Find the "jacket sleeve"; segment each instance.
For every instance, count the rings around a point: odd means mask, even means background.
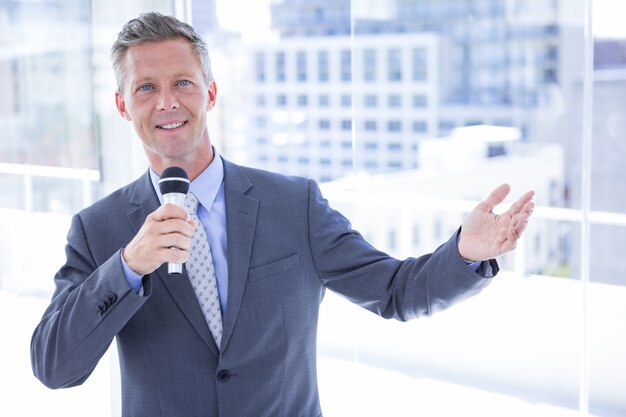
[[[50,388],[60,388],[80,385],[86,380],[108,348],[115,336],[142,305],[150,294],[150,279],[145,280],[143,297],[132,292],[124,274],[119,250],[101,265],[97,265],[88,242],[80,215],[76,214],[73,218],[66,245],[66,263],[57,273],[55,277],[56,289],[51,302],[34,332],[31,341],[31,361],[34,374],[42,383]]]
[[[324,286],[357,304],[385,318],[393,318],[403,321],[422,316],[427,316],[444,309],[479,292],[492,281],[479,274],[486,269],[494,275],[499,271],[495,259],[482,264],[477,273],[469,269],[457,250],[458,231],[433,253],[401,261],[393,258],[369,245],[359,233],[353,230],[347,219],[328,205],[315,182],[310,181],[309,204],[309,215],[310,245],[318,274]]]

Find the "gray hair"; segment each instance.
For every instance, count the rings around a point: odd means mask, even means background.
[[[188,40],[191,44],[194,55],[198,58],[207,82],[211,82],[213,78],[208,50],[205,42],[195,31],[192,26],[173,17],[154,12],[140,14],[138,18],[132,19],[124,25],[112,47],[110,55],[117,83],[118,90],[122,92],[125,73],[124,59],[129,48],[138,45],[148,42],[160,42],[182,38]]]

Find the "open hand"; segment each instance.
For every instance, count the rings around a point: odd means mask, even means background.
[[[481,261],[494,258],[504,254],[514,249],[520,236],[526,227],[526,223],[534,207],[533,201],[534,191],[527,192],[519,199],[505,212],[499,215],[493,214],[493,208],[502,202],[510,191],[510,185],[502,184],[490,193],[488,198],[476,206],[469,214],[463,222],[458,244],[459,252],[463,258],[469,261]]]

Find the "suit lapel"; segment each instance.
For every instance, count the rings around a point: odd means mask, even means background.
[[[225,350],[233,330],[241,304],[247,280],[256,225],[259,201],[245,194],[254,186],[240,167],[224,160],[224,187],[226,214],[227,236],[228,290],[227,310],[223,321],[222,350]]]
[[[219,354],[216,346],[201,310],[185,269],[182,275],[170,275],[167,271],[167,264],[163,264],[152,275],[150,279],[160,279],[171,295],[180,309],[210,349],[215,355]],[[159,207],[159,201],[150,179],[149,172],[136,182],[136,186],[131,198],[131,209],[128,215],[130,221],[136,234],[143,224],[147,216]]]

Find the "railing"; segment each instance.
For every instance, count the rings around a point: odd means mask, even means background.
[[[398,240],[403,243],[397,252],[402,256],[416,255],[415,250],[410,244],[412,231],[411,220],[420,216],[415,213],[428,212],[458,214],[453,221],[453,227],[459,227],[456,219],[472,210],[477,205],[477,201],[430,197],[413,193],[396,194],[392,193],[348,190],[322,184],[322,190],[325,196],[333,206],[344,207],[354,207],[357,213],[370,209],[381,210],[377,219],[369,219],[370,224],[373,220],[379,222],[386,220],[382,210],[399,209],[399,215],[393,219],[394,226],[400,234],[405,234]],[[583,221],[588,221],[590,225],[604,225],[622,227],[626,226],[626,213],[620,213],[594,210],[589,212],[586,218],[583,217],[583,210],[579,209],[538,206],[532,212],[531,227],[540,221],[563,222],[581,225]],[[508,268],[518,276],[526,276],[528,272],[525,266],[528,247],[523,239],[511,255],[512,261],[512,268]],[[426,248],[433,249],[443,241],[434,241],[426,243]],[[510,205],[504,204],[497,207],[498,212],[506,211]],[[372,241],[373,245],[378,246],[381,242]],[[529,239],[526,233],[524,239]]]
[[[322,355],[355,359],[359,362],[401,371],[413,376],[423,373],[432,377],[463,382],[490,390],[490,386],[510,385],[511,393],[521,399],[550,403],[575,410],[576,398],[576,371],[579,327],[577,317],[580,299],[578,282],[528,274],[524,267],[527,245],[521,244],[513,254],[512,273],[505,273],[483,294],[431,319],[404,324],[384,323],[370,314],[354,308],[331,296],[325,301],[320,320],[319,349]],[[0,230],[8,231],[9,239],[0,240],[1,263],[4,267],[0,280],[0,288],[16,293],[43,294],[47,299],[53,286],[52,276],[64,261],[63,246],[71,215],[33,212],[33,178],[48,177],[81,181],[84,205],[90,204],[95,184],[101,179],[97,171],[9,164],[0,164],[0,173],[22,175],[25,189],[24,210],[0,208]],[[624,337],[615,335],[611,326],[601,326],[597,323],[614,323],[622,313],[626,293],[623,288],[593,283],[589,288],[589,296],[594,301],[591,311],[594,321],[593,344],[611,340],[590,352],[591,369],[600,376],[594,386],[603,393],[594,400],[602,407],[624,410],[626,406],[619,391],[619,378],[605,370],[612,369],[619,376],[626,372],[619,355],[626,346]],[[357,212],[369,207],[399,210],[400,215],[393,219],[396,228],[406,235],[397,240],[409,250],[412,228],[407,226],[415,215],[431,212],[452,214],[451,219],[458,218],[476,205],[476,201],[424,197],[409,193],[400,195],[346,190],[330,187],[321,187],[332,206],[354,206]],[[536,207],[532,219],[579,224],[584,220],[581,210],[549,207]],[[626,214],[592,211],[586,218],[591,224],[626,226]],[[112,378],[112,392],[119,392],[118,375]],[[36,238],[18,239],[29,232],[35,232]],[[38,262],[32,262],[32,252],[38,253]],[[468,333],[468,321],[473,323],[472,334]],[[551,368],[556,359],[562,367]],[[554,308],[554,300],[558,300],[558,308]],[[383,334],[382,340],[373,336]]]
[[[47,297],[53,289],[52,277],[55,271],[62,265],[64,258],[63,250],[72,212],[51,213],[35,210],[35,178],[51,178],[70,181],[80,181],[82,197],[79,204],[83,208],[93,202],[97,184],[100,180],[100,173],[94,170],[66,168],[20,164],[0,163],[0,174],[20,176],[23,187],[23,200],[17,208],[0,207],[0,229],[5,237],[0,242],[0,262],[3,266],[0,276],[0,289],[17,293],[41,295]],[[33,262],[32,253],[36,253],[37,262]]]
[[[26,212],[34,212],[33,183],[33,177],[51,178],[73,180],[79,180],[82,184],[82,200],[83,206],[87,206],[93,202],[93,187],[94,183],[98,183],[101,179],[100,172],[96,170],[57,167],[22,164],[0,163],[0,174],[18,175],[23,177],[23,182],[24,196],[23,207]]]

